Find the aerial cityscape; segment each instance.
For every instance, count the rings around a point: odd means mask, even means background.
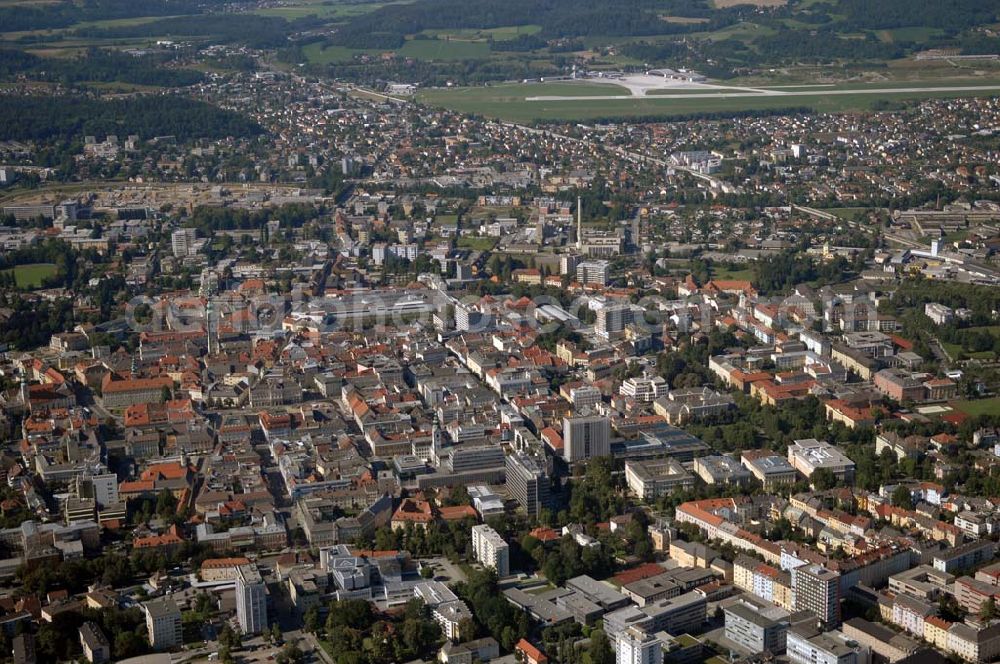
[[[1000,658],[1000,5],[992,0],[127,0],[0,0],[0,478],[0,663],[267,664],[984,664]]]

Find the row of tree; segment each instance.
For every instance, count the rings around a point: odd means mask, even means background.
[[[283,228],[300,228],[306,223],[319,217],[324,211],[312,205],[300,204],[286,204],[274,209],[252,211],[244,209],[201,206],[195,208],[191,216],[184,221],[184,226],[196,228],[200,237],[210,237],[218,230],[264,230],[270,220],[277,220]]]

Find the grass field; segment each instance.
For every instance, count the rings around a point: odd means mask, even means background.
[[[75,30],[87,28],[106,29],[141,25],[168,18],[175,18],[172,16],[150,16],[146,17],[136,17],[80,22],[67,27],[13,32],[0,32],[3,39],[13,41],[21,39],[42,36],[50,37],[54,35],[67,35]]]
[[[326,19],[335,20],[344,19],[372,12],[388,4],[404,4],[405,0],[396,3],[384,2],[350,3],[333,3],[304,0],[297,1],[280,6],[255,9],[254,13],[265,16],[276,16],[292,20],[312,15]]]
[[[540,25],[519,25],[482,29],[455,29],[425,30],[422,34],[443,39],[449,38],[453,40],[466,41],[485,41],[491,38],[495,41],[507,41],[515,39],[520,36],[536,34],[542,30]]]
[[[705,18],[663,15],[659,17],[660,19],[669,23],[682,24],[684,25],[691,24],[707,23],[711,19]]]
[[[489,44],[485,42],[429,39],[425,40],[408,40],[398,52],[402,56],[425,60],[440,60],[451,61],[458,60],[479,59],[487,57],[490,52]]]
[[[948,355],[953,359],[959,357],[964,351],[961,345],[959,344],[944,342],[940,342],[942,346]]]
[[[988,399],[984,399],[963,401],[959,401],[951,404],[957,409],[971,416],[988,415],[993,415],[1000,414],[1000,396]]]
[[[827,208],[822,211],[832,214],[838,218],[854,222],[861,221],[870,210],[869,208],[851,207],[847,207],[843,208]]]
[[[49,263],[38,263],[36,264],[30,264],[20,265],[4,271],[8,273],[13,272],[17,286],[20,288],[31,289],[40,287],[43,280],[56,275],[56,265]]]
[[[397,52],[403,56],[423,60],[449,61],[487,58],[490,53],[490,45],[485,41],[453,40],[422,39],[408,41]],[[321,43],[310,43],[302,49],[308,63],[322,65],[349,62],[357,55],[365,54],[375,56],[382,54],[384,50],[362,50],[336,46],[327,46]]]
[[[975,352],[965,350],[961,344],[941,342],[941,344],[949,355],[954,359],[960,356],[966,357],[972,359],[989,361],[995,359],[996,355],[992,350]],[[1000,337],[1000,325],[985,326],[965,328],[963,332],[986,332],[995,337]]]
[[[331,46],[324,48],[324,44],[320,43],[312,43],[307,45],[302,49],[307,61],[313,64],[325,65],[351,61],[356,54],[368,54],[377,55],[383,51],[372,51],[356,50],[338,46]]]
[[[995,353],[991,350],[974,352],[967,351],[959,344],[941,342],[941,345],[952,359],[968,359],[986,361],[990,361],[995,359]]]
[[[713,265],[711,270],[713,279],[722,280],[752,280],[755,272],[750,268],[740,268],[729,266]]]
[[[531,84],[504,84],[485,87],[476,87],[441,89],[429,89],[423,92],[427,96],[421,100],[434,105],[447,106],[452,103],[463,106],[476,107],[498,104],[508,105],[533,104],[525,101],[525,96],[591,96],[595,97],[621,95],[624,91],[623,87],[613,84],[554,82]],[[440,100],[446,102],[437,104]]]
[[[581,120],[612,117],[691,115],[710,113],[725,113],[793,108],[807,108],[820,112],[836,112],[873,109],[880,102],[897,102],[916,99],[991,96],[1000,94],[1000,81],[977,79],[971,84],[993,88],[985,91],[954,90],[882,92],[869,93],[865,90],[884,90],[906,87],[904,83],[845,84],[826,88],[800,89],[801,95],[739,96],[706,91],[706,97],[680,98],[673,94],[621,99],[601,99],[602,96],[622,95],[625,91],[620,86],[586,83],[566,83],[516,84],[482,87],[422,90],[418,96],[419,100],[429,105],[516,122],[528,122],[536,120]],[[936,87],[952,87],[964,85],[961,81],[942,81],[927,84]],[[588,97],[588,99],[561,99],[528,101],[528,97]],[[827,94],[833,90],[844,90],[847,94]]]
[[[487,251],[491,250],[496,246],[497,242],[496,238],[463,236],[458,238],[457,243],[457,247],[471,249],[475,251]]]
[[[949,77],[933,79],[922,81],[902,80],[880,81],[848,81],[829,84],[818,84],[814,83],[798,85],[792,84],[773,87],[773,89],[783,91],[811,91],[822,92],[826,90],[848,90],[861,91],[873,89],[896,89],[918,87],[1000,86],[1000,76],[985,77],[949,76]],[[766,89],[771,86],[763,84],[755,87]]]
[[[733,39],[747,43],[763,36],[770,36],[775,34],[775,30],[771,27],[750,22],[740,22],[724,28],[708,32],[698,32],[692,33],[691,37],[705,38],[715,41],[720,41],[728,39]]]
[[[781,7],[787,5],[787,0],[712,0],[712,5],[717,8],[726,8],[741,5],[751,5],[764,8],[777,7]]]
[[[927,41],[934,37],[942,35],[943,31],[939,29],[924,27],[905,27],[879,31],[877,34],[880,40],[891,43],[902,42],[911,42],[922,43]]]

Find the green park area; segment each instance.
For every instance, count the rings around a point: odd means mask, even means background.
[[[458,238],[457,245],[460,248],[470,249],[476,251],[487,251],[491,250],[495,247],[497,242],[496,238],[463,236]]]
[[[973,417],[983,415],[995,415],[1000,414],[1000,397],[992,397],[994,398],[961,401],[953,403],[954,408]]]
[[[30,264],[20,265],[4,271],[6,273],[13,273],[17,287],[24,289],[32,289],[40,287],[45,279],[55,276],[57,271],[56,266],[51,263],[36,263]]]

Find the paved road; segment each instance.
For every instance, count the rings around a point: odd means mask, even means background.
[[[322,647],[319,643],[314,634],[304,633],[304,637],[300,643],[300,647],[305,652],[311,651],[317,660],[326,664],[337,664]]]
[[[433,565],[435,573],[434,579],[440,581],[450,584],[458,582],[462,582],[466,580],[466,576],[459,566],[455,565],[445,557],[434,557],[430,558],[420,559]]]
[[[105,408],[100,399],[96,398],[91,390],[78,389],[76,394],[79,405],[85,406],[91,409],[96,417],[102,420],[113,420],[119,423],[123,422],[123,417],[115,415]]]
[[[949,364],[953,361],[947,351],[937,338],[933,338],[929,341],[928,346],[937,359],[946,363]]]

